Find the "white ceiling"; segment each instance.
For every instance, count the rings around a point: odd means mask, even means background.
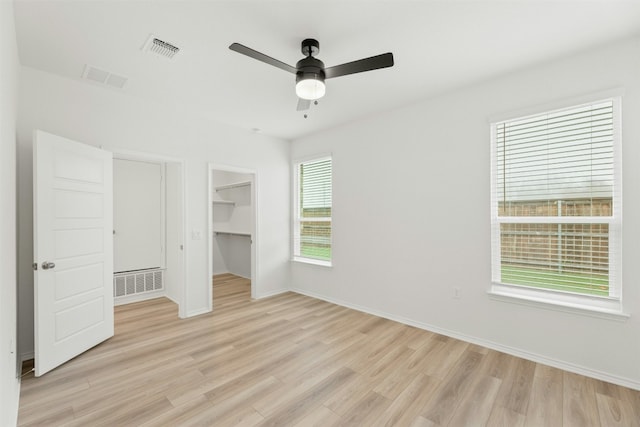
[[[322,1],[308,0],[286,1],[118,1],[45,1],[17,0],[15,8],[19,53],[22,64],[73,79],[81,78],[86,63],[129,78],[124,89],[104,88],[110,90],[194,109],[214,120],[284,138],[291,139],[353,121],[359,118],[410,104],[423,98],[640,33],[640,1],[565,1],[520,0],[502,1],[378,1],[362,0]],[[395,67],[328,80],[326,96],[311,110],[306,120],[296,109],[295,76],[229,50],[231,42],[241,43],[292,65],[302,58],[300,43],[303,38],[317,38],[320,43],[319,59],[330,66],[391,51],[394,55]],[[140,50],[150,34],[181,47],[181,52],[171,61],[144,53]]]

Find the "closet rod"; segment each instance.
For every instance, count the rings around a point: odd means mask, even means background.
[[[218,231],[214,231],[214,232],[216,235],[221,234],[225,235],[238,236],[247,237],[251,237],[251,234],[249,233],[236,232]]]
[[[224,190],[241,187],[247,186],[251,185],[251,181],[247,181],[243,182],[239,182],[220,186],[215,187],[216,192],[217,191]]]

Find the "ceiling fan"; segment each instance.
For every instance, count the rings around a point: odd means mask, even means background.
[[[346,63],[331,67],[325,68],[324,63],[315,57],[319,52],[319,42],[314,39],[304,39],[301,44],[301,51],[305,58],[301,59],[294,67],[236,42],[230,45],[229,49],[276,67],[296,75],[296,93],[299,98],[297,110],[300,111],[309,109],[310,103],[324,96],[326,90],[324,81],[326,79],[394,66],[393,53],[387,53]]]

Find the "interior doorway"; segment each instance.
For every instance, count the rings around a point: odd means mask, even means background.
[[[226,281],[234,277],[250,280],[250,297],[255,298],[256,288],[257,206],[257,182],[255,170],[223,165],[210,164],[208,176],[208,195],[209,205],[208,214],[209,230],[208,234],[209,252],[209,277],[213,280],[215,276],[220,280]],[[215,296],[213,292],[213,286],[209,286],[210,300],[213,308]]]
[[[34,264],[34,375],[39,376],[70,360],[114,335],[114,307],[119,288],[116,271],[126,274],[136,273],[122,281],[122,293],[142,291],[143,297],[169,296],[178,306],[178,316],[184,317],[186,273],[183,254],[184,232],[184,165],[182,161],[144,154],[112,152],[38,130],[34,134]],[[120,205],[123,212],[142,211],[142,221],[149,222],[152,237],[143,236],[142,240],[129,239],[119,248],[121,258],[114,264],[115,231],[121,226],[114,223],[114,181],[119,181],[121,188],[136,187],[136,191],[126,194]],[[123,231],[136,231],[129,225],[122,227]],[[156,277],[163,272],[167,273],[166,279]],[[114,180],[114,171],[119,176]]]
[[[114,303],[120,305],[165,296],[177,304],[179,317],[185,317],[185,300],[184,225],[184,166],[181,160],[154,155],[125,152],[114,152]]]

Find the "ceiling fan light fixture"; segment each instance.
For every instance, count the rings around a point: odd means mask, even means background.
[[[324,81],[320,78],[316,78],[319,76],[306,76],[303,78],[298,80],[296,84],[296,93],[299,98],[309,100],[316,100],[321,98],[325,95],[326,91],[326,87]]]

